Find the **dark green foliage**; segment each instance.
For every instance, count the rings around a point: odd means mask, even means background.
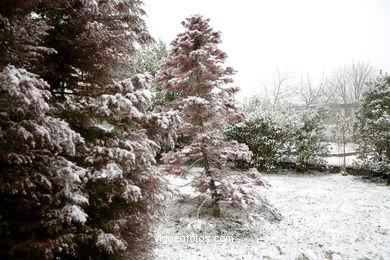
[[[169,50],[167,46],[163,41],[159,41],[150,44],[136,51],[135,55],[131,60],[131,64],[134,69],[134,73],[148,73],[154,78],[158,73],[162,73],[164,71],[164,67],[162,65],[169,57]],[[174,93],[166,92],[162,91],[163,88],[162,85],[155,82],[153,82],[152,87],[154,94],[152,108],[163,105],[167,102],[173,101],[174,97]]]
[[[241,143],[245,143],[253,153],[252,158],[250,162],[243,162],[237,161],[236,164],[240,167],[256,167],[262,170],[271,170],[276,166],[283,153],[284,145],[282,144],[286,143],[287,138],[284,134],[283,129],[275,122],[271,118],[265,117],[258,117],[230,126],[225,133],[228,140],[235,140]]]
[[[305,171],[308,166],[324,164],[324,158],[328,153],[327,145],[323,143],[325,138],[324,133],[323,121],[325,117],[324,113],[320,111],[295,111],[295,113],[273,113],[259,116],[255,116],[245,121],[231,126],[226,132],[226,137],[230,140],[235,140],[246,144],[254,154],[248,165],[241,162],[236,162],[238,166],[252,167],[256,167],[262,170],[271,170],[278,166],[278,164],[286,162],[291,162],[295,164],[300,171]]]
[[[386,74],[380,74],[377,78],[369,83],[369,90],[364,95],[361,107],[356,114],[355,129],[356,127],[356,138],[358,145],[359,159],[363,160],[359,165],[375,172],[390,175],[390,77]]]
[[[323,127],[324,116],[320,111],[315,113],[303,113],[300,118],[300,121],[296,122],[295,128],[293,133],[292,148],[291,147],[293,157],[295,157],[295,162],[299,171],[305,171],[309,165],[318,165],[325,164],[325,158],[329,152],[327,146],[324,142],[324,125]]]

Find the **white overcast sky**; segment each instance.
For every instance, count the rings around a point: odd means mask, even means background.
[[[228,54],[227,64],[239,72],[235,77],[235,84],[242,89],[240,98],[257,93],[262,82],[269,82],[277,68],[282,71],[288,71],[292,74],[308,73],[316,77],[329,72],[335,67],[355,61],[363,61],[368,62],[375,67],[384,71],[390,72],[390,0],[235,0],[144,0],[144,8],[148,15],[146,22],[153,37],[169,43],[174,39],[176,35],[184,30],[180,23],[186,18],[194,14],[201,14],[205,17],[211,19],[210,24],[214,29],[222,32],[222,43],[220,48]]]

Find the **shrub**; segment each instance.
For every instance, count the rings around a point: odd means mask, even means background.
[[[364,95],[362,104],[356,115],[355,125],[356,129],[356,138],[358,146],[359,158],[361,160],[357,165],[372,171],[390,176],[390,77],[386,74],[380,74],[377,78],[369,83],[370,88]]]
[[[288,113],[274,112],[254,115],[245,121],[230,126],[225,133],[228,140],[235,140],[247,144],[253,154],[252,160],[248,163],[236,162],[237,166],[256,167],[263,170],[272,170],[279,164],[285,162],[294,162],[299,170],[305,170],[310,165],[319,165],[325,163],[324,157],[328,154],[327,145],[323,143],[325,139],[324,128],[322,123],[325,116],[322,111],[296,111],[293,113]]]

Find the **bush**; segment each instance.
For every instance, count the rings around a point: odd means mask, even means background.
[[[290,153],[295,162],[297,166],[297,169],[302,171],[306,170],[308,166],[313,165],[318,165],[325,164],[325,158],[329,152],[327,146],[324,142],[325,138],[323,122],[324,118],[324,114],[320,111],[309,111],[298,116],[297,120],[294,120],[291,125],[293,134],[290,136],[292,137],[287,139],[290,140],[291,138],[291,149]]]
[[[229,126],[231,127],[225,132],[227,139],[232,140],[247,144],[253,154],[252,160],[247,164],[237,161],[236,165],[240,167],[256,167],[262,170],[272,170],[279,164],[283,162],[291,162],[296,164],[299,170],[306,170],[309,165],[317,165],[325,163],[324,157],[327,155],[328,151],[327,147],[324,143],[325,137],[324,132],[324,128],[322,123],[325,117],[323,112],[319,111],[296,111],[293,113],[284,113],[276,112],[253,116],[244,122]]]
[[[284,152],[284,145],[286,142],[286,137],[282,127],[275,122],[272,118],[264,116],[266,117],[257,117],[230,126],[225,133],[228,140],[235,140],[241,143],[245,143],[253,153],[252,158],[250,162],[237,161],[236,164],[239,167],[255,167],[261,170],[270,170],[274,169]]]
[[[360,161],[358,165],[368,170],[383,174],[390,176],[390,77],[386,74],[380,74],[376,79],[368,83],[370,87],[368,91],[364,94],[363,101],[361,108],[357,111],[355,124],[356,130],[356,136]]]

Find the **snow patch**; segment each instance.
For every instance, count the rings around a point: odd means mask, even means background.
[[[111,253],[119,251],[124,251],[127,247],[123,240],[118,239],[117,237],[112,234],[108,233],[100,233],[97,239],[97,245],[104,249],[106,252]]]
[[[87,220],[88,215],[77,205],[66,205],[62,210],[62,216],[63,220],[69,223],[74,223],[72,222],[80,223],[84,224]]]
[[[94,179],[105,179],[112,180],[123,177],[123,170],[115,163],[109,163],[103,168],[99,171],[96,172],[93,176]]]

